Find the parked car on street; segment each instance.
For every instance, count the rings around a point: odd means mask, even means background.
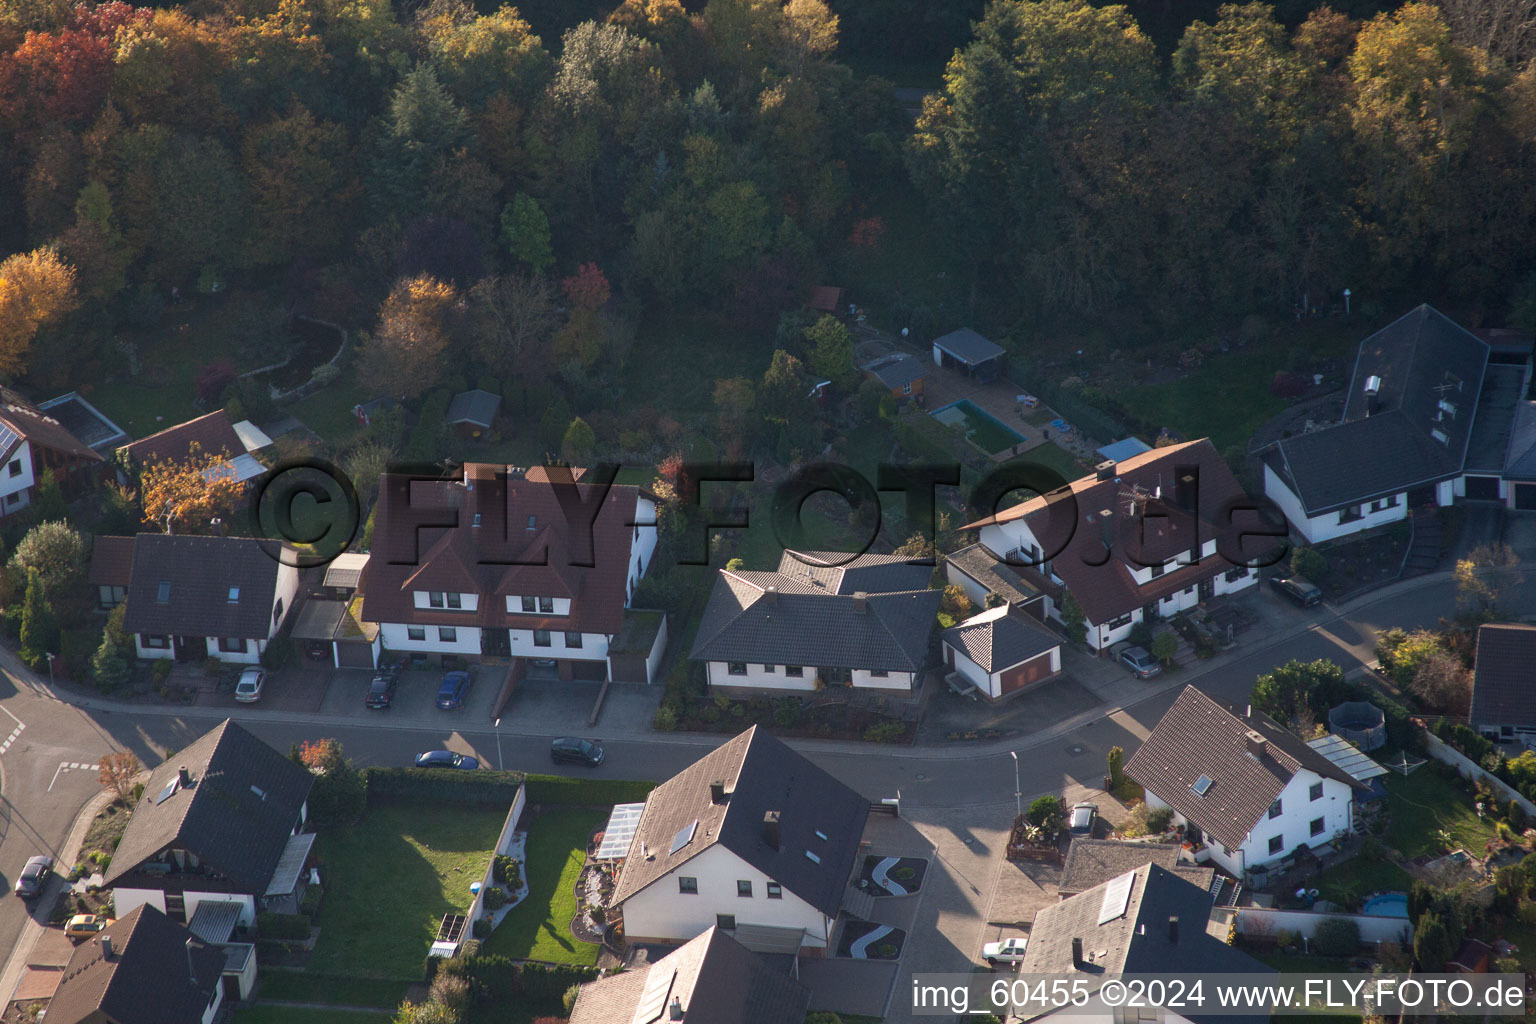
[[[1071,809],[1069,817],[1069,830],[1073,835],[1088,836],[1092,834],[1097,815],[1098,808],[1096,804],[1084,802],[1077,804]]]
[[[437,697],[436,703],[439,708],[451,710],[461,708],[470,686],[470,676],[468,672],[462,671],[452,671],[444,675]]]
[[[985,944],[983,948],[983,959],[990,965],[994,966],[1000,963],[1014,963],[1021,962],[1024,958],[1028,943],[1028,938],[1020,936]]]
[[[465,770],[477,770],[480,766],[478,759],[474,757],[447,750],[438,750],[421,753],[416,757],[414,763],[416,767],[443,768],[449,768]]]
[[[28,901],[38,898],[52,876],[54,859],[45,855],[36,855],[27,861],[14,886],[14,894]]]
[[[1139,678],[1149,678],[1160,673],[1161,667],[1155,658],[1144,648],[1140,646],[1130,646],[1121,651],[1118,659]]]
[[[574,737],[563,737],[552,741],[551,758],[554,764],[569,763],[595,767],[601,764],[605,755],[601,745],[591,740]]]
[[[234,695],[237,702],[249,703],[259,701],[263,695],[266,672],[259,668],[251,667],[243,670],[236,685]]]
[[[101,915],[83,914],[77,914],[70,918],[65,927],[65,936],[72,941],[76,941],[90,938],[107,926],[113,923],[113,919]]]
[[[1293,576],[1291,577],[1271,577],[1270,582],[1272,587],[1301,608],[1314,607],[1322,602],[1322,591],[1305,577]]]

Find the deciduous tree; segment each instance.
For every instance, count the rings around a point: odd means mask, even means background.
[[[559,325],[553,290],[546,278],[521,272],[486,278],[477,283],[470,292],[468,309],[473,342],[479,358],[501,379],[531,381],[542,380],[549,375],[553,335]]]
[[[75,271],[52,246],[13,255],[0,262],[0,376],[9,377],[24,372],[28,365],[32,343],[41,329],[57,325],[79,306]]]
[[[414,397],[433,387],[441,375],[442,367],[441,357],[448,343],[447,321],[458,302],[458,294],[452,286],[425,275],[399,280],[380,308],[378,328],[365,345],[361,376],[370,387],[383,393]]]
[[[535,274],[542,274],[553,261],[549,221],[537,201],[519,191],[501,213],[501,238],[512,256]]]
[[[137,777],[143,770],[143,766],[135,754],[127,750],[118,750],[103,756],[98,761],[98,780],[103,789],[113,792],[117,798],[131,813],[133,809],[132,795]]]
[[[846,326],[834,316],[824,315],[806,330],[805,337],[810,346],[809,361],[813,370],[824,379],[836,380],[846,380],[853,375],[853,343],[851,335]]]
[[[175,533],[195,532],[207,529],[212,518],[229,516],[244,490],[231,468],[228,451],[206,452],[195,441],[184,459],[153,459],[141,468],[140,481],[144,522]]]

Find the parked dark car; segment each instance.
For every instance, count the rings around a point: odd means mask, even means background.
[[[14,887],[15,895],[29,901],[38,898],[52,876],[53,858],[43,855],[38,855],[29,859],[18,877]]]
[[[480,766],[478,760],[474,756],[460,754],[449,750],[437,750],[423,753],[417,756],[414,763],[416,767],[437,768],[450,768],[466,770],[477,770]]]
[[[1304,577],[1294,576],[1288,578],[1272,577],[1270,581],[1273,588],[1285,596],[1299,607],[1303,608],[1314,607],[1322,602],[1322,594],[1319,588]]]
[[[554,740],[551,747],[551,759],[554,764],[568,763],[596,767],[602,763],[605,753],[601,745],[591,740],[574,737],[563,737]]]
[[[372,680],[364,702],[367,708],[386,709],[391,707],[396,688],[396,676],[389,674],[378,674]]]
[[[445,673],[437,697],[437,706],[442,709],[456,709],[462,707],[470,685],[470,674],[462,670]]]

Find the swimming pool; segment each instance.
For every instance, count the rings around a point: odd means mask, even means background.
[[[1405,893],[1386,893],[1371,898],[1365,902],[1362,908],[1362,914],[1369,915],[1408,918],[1407,897]]]
[[[960,425],[964,427],[967,439],[990,454],[995,454],[1023,442],[1026,438],[968,400],[963,399],[933,411],[931,415],[946,426]]]

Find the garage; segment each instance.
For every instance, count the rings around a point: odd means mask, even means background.
[[[1516,483],[1514,487],[1514,507],[1518,510],[1536,511],[1536,483]]]
[[[1465,500],[1494,501],[1500,500],[1500,481],[1498,477],[1480,476],[1466,476],[1465,481]]]
[[[1021,691],[1060,672],[1060,638],[1018,606],[1004,605],[981,613],[941,633],[945,663],[953,669],[953,676],[961,677],[989,699],[996,700]]]
[[[1019,665],[1003,671],[1000,675],[1000,697],[1030,684],[1040,681],[1052,674],[1052,658],[1050,652],[1045,652]]]
[[[375,668],[372,643],[360,641],[336,641],[337,665],[344,668]]]

